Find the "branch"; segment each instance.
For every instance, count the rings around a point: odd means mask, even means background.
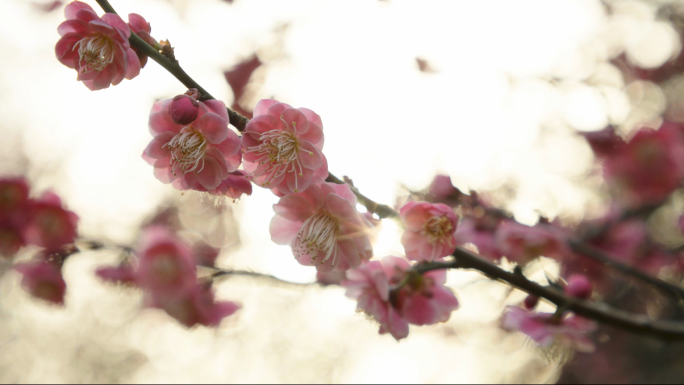
[[[221,278],[228,278],[232,276],[240,276],[254,278],[265,281],[267,281],[278,286],[293,286],[298,287],[319,286],[323,286],[323,284],[317,282],[309,283],[300,283],[283,280],[274,276],[265,274],[252,272],[248,271],[236,271],[220,270],[208,276],[212,279]]]
[[[163,55],[153,47],[148,44],[132,31],[129,41],[132,47],[142,52],[160,65],[180,81],[185,86],[189,89],[194,88],[200,92],[200,100],[210,100],[215,98],[190,77],[182,68],[177,60],[172,60]],[[245,117],[226,107],[229,117],[230,123],[237,128],[240,132],[244,131],[246,125],[249,120]],[[96,0],[105,12],[110,13],[117,14],[107,0]]]
[[[457,248],[453,255],[456,260],[449,262],[431,262],[418,264],[414,267],[417,272],[424,273],[432,270],[453,268],[470,269],[475,269],[490,277],[507,283],[526,292],[546,299],[556,305],[581,316],[595,320],[605,324],[617,327],[633,332],[668,339],[684,340],[684,323],[668,321],[655,321],[646,316],[631,313],[612,308],[604,304],[599,304],[567,296],[562,292],[554,288],[542,286],[528,279],[520,273],[506,271],[501,268],[462,248]]]
[[[398,211],[391,207],[391,206],[379,204],[370,199],[364,195],[360,193],[358,189],[350,183],[341,180],[331,173],[329,173],[329,177],[325,181],[338,184],[347,184],[350,188],[353,193],[357,196],[359,203],[363,205],[369,212],[377,214],[379,218],[383,219],[388,218],[393,219],[397,219],[399,214]]]
[[[571,240],[569,243],[570,247],[577,253],[605,264],[623,273],[634,277],[644,282],[651,284],[663,292],[674,297],[680,301],[684,301],[684,289],[678,286],[669,283],[639,271],[631,267],[615,261],[606,255],[600,250],[588,244]]]

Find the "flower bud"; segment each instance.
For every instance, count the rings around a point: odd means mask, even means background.
[[[593,286],[587,277],[583,275],[576,274],[569,277],[568,284],[565,289],[565,292],[569,295],[573,297],[582,299],[586,299],[590,298],[593,290]]]
[[[529,310],[531,310],[537,306],[539,299],[539,297],[534,295],[529,295],[525,298],[524,303],[524,307]]]
[[[184,94],[174,97],[169,107],[169,113],[175,123],[181,125],[186,125],[192,123],[197,119],[199,111],[199,102],[191,95]]]

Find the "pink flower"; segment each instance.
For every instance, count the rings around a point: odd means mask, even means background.
[[[64,304],[64,297],[66,289],[66,284],[62,276],[61,270],[59,266],[53,263],[47,262],[34,262],[14,265],[14,269],[22,275],[22,279],[21,284],[32,296],[60,305]]]
[[[526,226],[513,221],[504,221],[498,228],[496,236],[498,247],[504,255],[513,261],[524,264],[540,256],[556,258],[560,258],[568,253],[567,249],[560,233],[549,226],[538,225],[533,227]]]
[[[398,309],[403,318],[411,324],[422,326],[448,321],[452,312],[458,309],[459,303],[452,291],[444,286],[446,279],[446,270],[435,270],[422,274],[412,271],[409,262],[402,258],[389,256],[380,261],[388,276],[393,287],[398,287],[390,292],[390,300],[393,306]]]
[[[543,347],[551,347],[554,343],[559,343],[566,347],[571,348],[584,353],[592,353],[596,348],[586,334],[595,330],[597,326],[594,322],[577,316],[572,316],[561,319],[556,319],[552,313],[535,313],[529,312],[521,308],[509,306],[503,315],[502,322],[502,327],[507,330],[514,331],[519,331],[527,335]]]
[[[242,143],[245,170],[251,179],[260,186],[271,189],[279,196],[306,191],[309,186],[323,182],[328,175],[326,158],[321,152],[324,142],[321,118],[312,111],[305,108],[296,109],[286,104],[268,99],[263,99],[257,103],[254,112],[254,117],[247,125],[243,134]]]
[[[496,261],[501,258],[502,254],[498,247],[496,240],[495,233],[498,225],[498,221],[489,221],[484,218],[463,217],[455,234],[456,243],[459,245],[470,243],[476,246],[478,250],[478,254]]]
[[[447,256],[454,252],[456,245],[455,233],[458,225],[458,219],[450,207],[441,203],[434,204],[423,202],[409,202],[400,209],[400,216],[405,227],[405,231],[402,237],[401,241],[406,251],[406,255],[410,260],[429,261]]]
[[[412,270],[408,261],[402,258],[392,256],[388,256],[379,261],[371,261],[356,269],[347,271],[347,280],[341,283],[347,290],[346,295],[358,300],[357,309],[373,317],[380,325],[380,334],[390,333],[397,340],[407,337],[409,323],[416,325],[429,325],[449,320],[451,312],[459,307],[458,301],[452,291],[444,286],[446,279],[446,272],[442,270],[430,271],[422,275]]]
[[[61,201],[59,197],[53,193],[45,192],[42,197],[31,204],[29,211],[28,221],[24,228],[24,236],[28,244],[34,244],[52,250],[57,249],[64,245],[73,243],[77,235],[77,228],[78,216],[72,212],[64,209]]]
[[[218,197],[226,197],[235,200],[239,199],[243,194],[248,195],[252,195],[252,183],[247,177],[245,172],[241,170],[237,170],[237,171],[229,173],[228,177],[221,182],[218,187],[208,191],[208,194]]]
[[[347,281],[343,281],[347,296],[358,300],[357,309],[373,317],[380,325],[379,333],[384,334],[389,333],[397,340],[408,337],[408,322],[401,317],[398,310],[394,309],[390,303],[390,286],[389,279],[380,261],[372,261],[363,265],[357,269],[347,271]]]
[[[141,240],[135,251],[138,261],[138,265],[135,274],[138,285],[145,289],[150,291],[156,296],[174,298],[183,294],[196,285],[197,273],[195,262],[190,248],[182,242],[169,230],[160,226],[153,226],[145,229]]]
[[[75,1],[65,6],[65,16],[67,20],[58,25],[58,32],[61,37],[55,47],[56,56],[61,63],[70,68],[77,70],[78,74],[77,80],[82,81],[91,90],[96,90],[108,88],[110,84],[117,85],[125,78],[131,80],[140,73],[140,62],[129,44],[130,31],[129,27],[118,15],[107,13],[100,18],[89,5],[79,1]]]
[[[316,266],[318,271],[343,271],[351,268],[355,268],[372,257],[372,250],[369,237],[370,225],[356,209],[357,199],[346,184],[341,185],[325,182],[318,185],[312,185],[304,192],[284,196],[273,207],[276,214],[270,225],[271,239],[278,244],[291,246],[296,259],[301,265]]]
[[[220,322],[226,317],[232,315],[241,307],[234,302],[224,301],[215,302],[214,293],[209,289],[195,284],[195,286],[175,297],[171,298],[164,296],[153,295],[148,299],[149,306],[161,309],[187,327],[192,327],[198,324],[213,327],[219,326]]]
[[[169,109],[174,99],[163,99],[153,105],[150,116],[149,127],[154,138],[143,153],[143,159],[153,166],[155,177],[164,183],[172,183],[174,187],[180,190],[191,189],[204,192],[217,188],[241,163],[240,140],[234,132],[228,128],[228,118],[225,103],[214,100],[199,102],[199,112],[196,120],[185,125],[175,123]]]
[[[646,128],[639,130],[631,140],[604,159],[604,177],[612,189],[621,199],[624,204],[629,207],[658,203],[665,199],[670,193],[680,186],[684,178],[684,137],[681,126],[675,123],[665,121],[657,131]]]
[[[139,37],[154,48],[158,48],[158,45],[155,39],[151,37],[151,25],[141,16],[132,12],[128,17],[129,22],[128,25],[131,31],[138,35]],[[147,62],[148,58],[146,55],[134,48],[132,48],[136,54],[139,60],[141,68],[144,68]]]

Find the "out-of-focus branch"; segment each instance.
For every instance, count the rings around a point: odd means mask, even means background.
[[[271,284],[280,285],[299,287],[320,286],[321,284],[317,282],[309,283],[300,283],[283,280],[274,276],[266,274],[251,272],[252,271],[232,270],[220,270],[208,276],[212,279],[223,278],[227,278],[235,276],[239,276],[253,278],[267,282]]]
[[[180,81],[185,86],[189,89],[194,88],[200,92],[201,100],[210,100],[215,98],[188,75],[182,68],[177,60],[172,60],[163,55],[133,32],[131,30],[131,36],[129,40],[131,46],[142,52],[160,65]],[[244,131],[246,125],[249,120],[245,117],[228,108],[227,110],[231,124],[237,128],[240,132]],[[96,0],[105,12],[110,13],[117,14],[107,0]]]
[[[581,316],[595,320],[607,325],[618,327],[635,333],[654,336],[665,339],[684,340],[684,323],[680,322],[660,321],[653,320],[646,316],[625,312],[601,303],[594,303],[567,296],[561,291],[549,286],[543,286],[531,281],[519,272],[509,272],[483,259],[479,256],[462,248],[457,248],[453,255],[455,260],[448,262],[431,262],[418,264],[414,267],[416,271],[423,273],[433,270],[454,268],[478,270],[491,278],[503,281],[526,292],[546,299],[556,305]]]

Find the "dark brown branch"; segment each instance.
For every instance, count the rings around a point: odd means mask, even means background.
[[[200,100],[210,100],[215,98],[195,81],[185,72],[177,61],[173,61],[163,55],[158,51],[143,40],[136,34],[131,31],[131,36],[129,40],[132,47],[138,50],[149,57],[160,65],[180,81],[185,86],[189,89],[194,88],[200,91]],[[249,120],[245,117],[232,110],[227,107],[230,123],[241,132],[244,131],[246,125]],[[116,12],[107,0],[96,0],[105,12],[116,14]]]
[[[663,292],[676,298],[681,301],[684,300],[684,289],[639,271],[631,267],[615,261],[600,250],[588,244],[577,241],[569,241],[569,244],[574,251],[579,254],[588,257],[604,264],[625,274],[636,278],[644,282],[651,284]]]
[[[435,262],[423,263],[415,266],[416,270],[421,273],[438,269],[456,268],[477,270],[492,278],[503,281],[530,294],[534,294],[576,314],[613,326],[637,333],[668,339],[684,340],[684,322],[656,321],[645,316],[634,314],[611,308],[605,304],[595,303],[570,297],[555,288],[543,286],[531,281],[518,272],[509,272],[483,259],[479,256],[462,248],[457,248],[453,255],[456,260],[449,262]]]

